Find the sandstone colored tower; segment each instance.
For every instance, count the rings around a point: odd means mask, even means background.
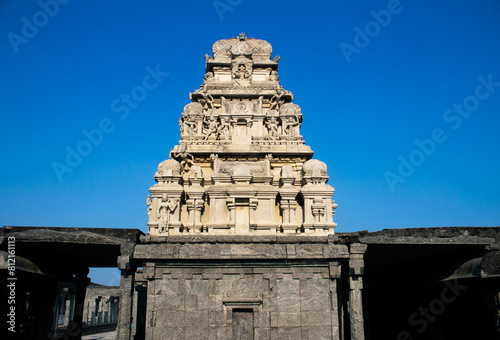
[[[300,106],[294,103],[292,94],[279,84],[278,69],[279,55],[271,61],[272,47],[267,41],[247,37],[242,32],[238,37],[215,42],[213,46],[213,57],[206,55],[206,71],[202,86],[189,95],[191,102],[185,106],[179,121],[181,140],[170,152],[170,158],[160,163],[155,176],[156,184],[152,186],[147,200],[149,234],[160,236],[195,233],[236,235],[240,234],[313,233],[319,235],[332,234],[336,225],[332,219],[336,205],[332,199],[334,188],[327,184],[328,178],[326,164],[312,158],[313,152],[305,143],[300,132],[303,117]]]

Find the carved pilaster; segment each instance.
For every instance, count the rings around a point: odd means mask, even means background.
[[[363,307],[362,298],[364,264],[363,258],[367,248],[366,244],[354,243],[350,245],[349,274],[349,312],[351,328],[351,339],[359,339],[363,340],[365,338],[364,329]]]
[[[202,184],[203,180],[203,174],[202,170],[200,166],[195,165],[191,167],[189,178],[190,185],[185,191],[188,198],[186,202],[189,218],[188,222],[183,224],[183,231],[192,233],[199,232],[203,231],[203,226],[201,222],[202,209],[204,208],[204,201],[203,197],[205,191],[201,184]]]

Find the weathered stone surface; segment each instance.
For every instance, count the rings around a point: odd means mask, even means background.
[[[326,340],[333,339],[337,338],[334,334],[332,338],[332,328],[323,326],[324,327],[302,327],[302,339]]]
[[[207,268],[169,268],[157,265],[156,270],[167,273],[156,279],[156,295],[149,295],[148,305],[154,316],[154,326],[146,326],[152,327],[151,334],[167,334],[162,330],[170,330],[180,334],[181,330],[176,328],[183,327],[183,337],[199,338],[202,333],[206,337],[214,336],[217,338],[227,336],[219,333],[219,329],[225,329],[231,333],[232,311],[239,308],[251,311],[255,338],[274,336],[280,339],[295,336],[303,339],[302,324],[308,327],[319,326],[328,326],[331,333],[331,321],[337,312],[330,308],[329,295],[330,278],[323,278],[317,270],[329,272],[327,266],[318,269],[305,267],[289,268],[253,268],[249,267]],[[273,274],[276,279],[269,279],[259,271]],[[311,279],[300,279],[295,277],[311,277]],[[204,279],[211,276],[218,279]]]

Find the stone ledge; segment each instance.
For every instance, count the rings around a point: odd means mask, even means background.
[[[298,243],[305,243],[326,244],[332,236],[326,235],[319,236],[313,235],[307,235],[295,234],[293,235],[182,235],[160,236],[151,235],[145,243],[182,243],[219,243],[223,244],[246,243],[265,243],[270,244],[277,243],[281,244]]]
[[[495,238],[469,236],[459,235],[461,236],[449,237],[426,237],[404,236],[372,236],[360,237],[359,242],[367,244],[409,244],[416,245],[420,244],[433,245],[488,245],[495,242]]]
[[[292,260],[311,259],[322,259],[349,258],[349,252],[347,246],[343,245],[323,244],[319,243],[313,244],[285,244],[271,243],[267,244],[259,243],[245,243],[241,244],[235,243],[227,244],[199,243],[195,244],[191,243],[184,244],[168,243],[161,244],[140,244],[136,246],[133,258],[136,260],[246,260],[250,259],[261,260],[271,260],[288,259]]]

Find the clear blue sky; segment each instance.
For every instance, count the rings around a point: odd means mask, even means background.
[[[500,218],[500,1],[439,1],[421,0],[381,1],[257,1],[243,0],[199,1],[66,1],[58,6],[42,6],[36,1],[3,0],[0,4],[0,84],[1,114],[0,225],[73,226],[147,229],[146,197],[158,164],[179,141],[178,118],[191,93],[203,82],[205,56],[216,40],[238,36],[239,32],[271,42],[274,55],[281,55],[279,74],[282,85],[295,94],[295,102],[301,106],[304,117],[301,132],[317,158],[327,163],[331,183],[335,188],[337,232],[407,227],[460,226],[499,226]],[[81,132],[100,128],[100,124],[106,124],[102,139],[58,178],[53,168],[54,161],[65,165],[69,148],[75,150],[87,137]],[[145,98],[130,106],[126,116],[120,99],[142,83],[147,67],[165,72],[156,87],[145,92]]]

